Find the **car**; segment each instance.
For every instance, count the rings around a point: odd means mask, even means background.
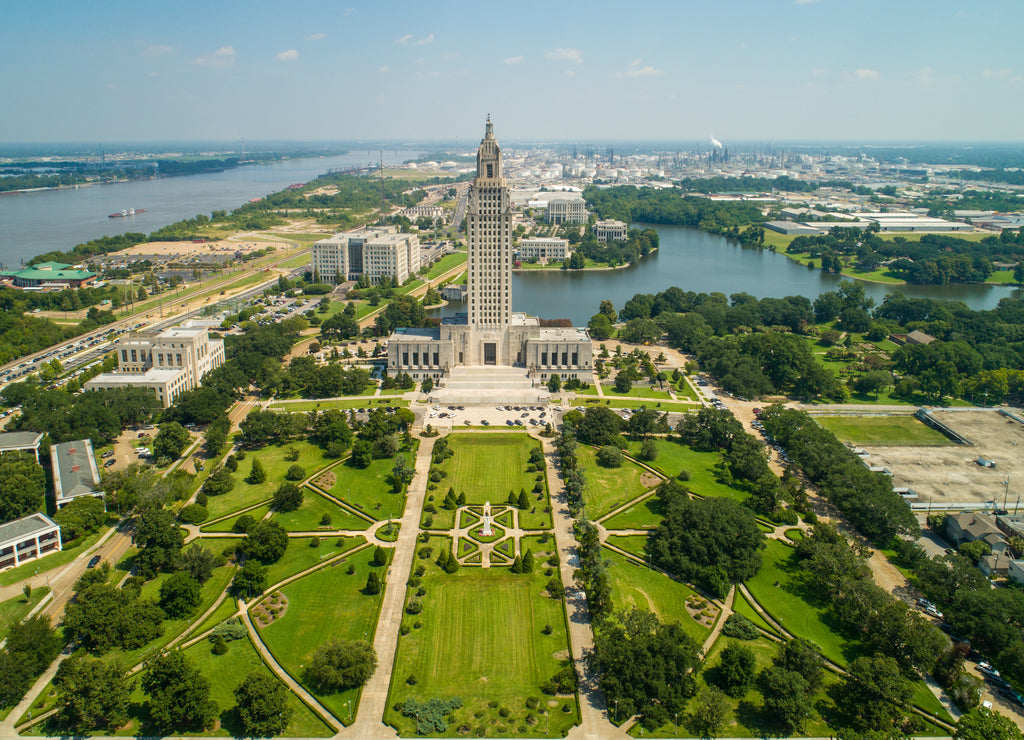
[[[109,467],[113,466],[116,462],[117,461],[113,459],[109,459],[104,462],[104,467]]]
[[[100,555],[96,555],[91,558],[87,564],[87,568],[90,569],[95,568],[100,563],[102,559]]]

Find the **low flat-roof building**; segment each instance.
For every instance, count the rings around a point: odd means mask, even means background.
[[[598,242],[617,241],[626,241],[628,234],[628,226],[624,222],[612,219],[599,220],[594,224],[593,231],[595,237]]]
[[[224,363],[225,356],[223,340],[210,338],[207,327],[183,326],[169,329],[157,334],[132,332],[119,338],[115,344],[115,352],[118,359],[118,371],[111,373],[102,373],[84,384],[86,390],[134,387],[151,389],[166,409],[179,394],[198,386],[205,374]]]
[[[53,475],[55,502],[58,509],[80,496],[104,497],[98,470],[90,439],[74,441],[56,444],[51,449],[51,463]]]
[[[35,456],[37,463],[39,462],[39,453],[38,452],[43,433],[27,431],[29,432],[6,432],[0,433],[0,454],[7,452],[20,451],[31,451]]]
[[[542,263],[546,263],[550,261],[564,261],[570,256],[572,251],[567,239],[555,237],[532,237],[521,239],[517,249],[517,258],[522,261],[536,260]]]
[[[52,520],[43,514],[35,513],[0,525],[0,570],[16,566],[42,556],[63,549],[59,526]]]

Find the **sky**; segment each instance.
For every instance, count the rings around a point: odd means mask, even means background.
[[[1019,42],[1024,19],[1023,0],[686,0],[465,2],[452,0],[302,0],[298,2],[37,0],[5,3],[0,15],[0,142],[126,142],[204,140],[390,141],[479,140],[485,115],[492,114],[498,137],[513,141],[691,140],[800,141],[1021,141],[1024,130],[1024,57]]]

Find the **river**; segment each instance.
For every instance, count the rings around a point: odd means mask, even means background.
[[[68,250],[79,244],[99,237],[131,232],[148,233],[179,220],[215,210],[231,210],[254,198],[276,192],[293,183],[306,182],[333,169],[380,162],[380,151],[354,150],[344,155],[293,159],[272,163],[248,165],[214,173],[95,185],[84,187],[0,195],[0,263],[12,268],[36,255],[56,250]],[[385,166],[417,157],[418,151],[386,151],[383,155]],[[131,208],[146,209],[146,213],[115,219],[108,218],[108,214]]]
[[[734,293],[745,292],[757,297],[782,297],[801,294],[813,301],[820,293],[835,289],[842,278],[803,266],[778,253],[741,246],[738,242],[685,227],[656,225],[660,238],[660,249],[631,267],[615,270],[577,271],[555,270],[534,270],[512,273],[513,310],[549,318],[570,318],[575,325],[584,325],[598,309],[601,300],[610,298],[617,310],[636,293],[655,293],[676,285],[684,291]],[[1021,297],[1024,292],[1006,285],[896,286],[864,282],[866,294],[879,304],[889,292],[900,290],[910,297],[924,297],[949,300],[961,300],[974,309],[994,308],[1000,298],[1010,296]],[[466,309],[462,303],[453,303],[433,312],[432,316],[447,316]]]

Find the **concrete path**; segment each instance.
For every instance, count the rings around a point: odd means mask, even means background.
[[[593,634],[589,610],[584,592],[575,585],[572,574],[579,564],[576,541],[566,496],[557,466],[557,458],[552,439],[538,437],[543,445],[553,513],[555,541],[559,556],[559,571],[565,591],[565,606],[568,619],[571,654],[579,676],[579,688],[581,723],[569,731],[567,737],[576,740],[603,740],[607,738],[629,738],[625,726],[615,727],[608,718],[606,701],[598,682],[598,676],[587,668],[584,657],[593,650]]]
[[[337,733],[336,737],[371,738],[395,738],[397,734],[394,729],[383,724],[388,692],[405,602],[406,584],[412,569],[435,437],[421,438],[416,458],[414,478],[409,487],[404,514],[401,520],[401,527],[386,579],[386,585],[373,643],[378,659],[378,668],[363,689],[355,722]]]

